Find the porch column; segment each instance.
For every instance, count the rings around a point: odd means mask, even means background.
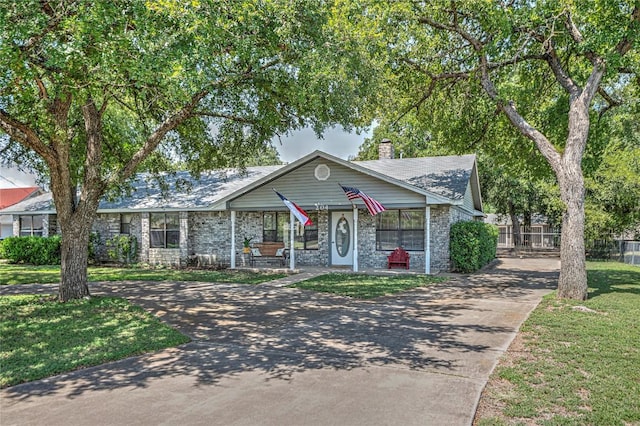
[[[295,251],[294,246],[295,238],[294,234],[295,222],[296,218],[293,213],[294,212],[290,211],[290,263],[289,268],[292,270],[296,269],[295,268]]]
[[[232,210],[231,211],[231,265],[231,269],[235,269],[236,267],[236,257],[235,236],[235,229],[236,215],[236,211]]]
[[[430,274],[430,228],[431,220],[430,207],[428,204],[425,209],[425,241],[424,245],[425,249],[424,251],[425,259],[425,274]]]
[[[43,231],[42,236],[44,237],[48,237],[49,235],[49,215],[43,215],[42,218],[43,226]]]
[[[358,209],[355,204],[353,207],[353,224],[354,228],[353,233],[353,271],[358,273]]]

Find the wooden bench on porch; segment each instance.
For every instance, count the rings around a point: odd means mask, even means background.
[[[288,254],[283,242],[264,242],[262,243],[254,243],[250,253],[250,262],[251,266],[255,266],[255,263],[261,261],[267,262],[274,261],[278,261],[281,266],[285,266],[288,258]]]
[[[388,269],[391,269],[392,266],[402,266],[409,270],[409,263],[410,255],[405,250],[398,246],[388,257]]]

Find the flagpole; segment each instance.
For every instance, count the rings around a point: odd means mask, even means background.
[[[236,212],[235,210],[231,210],[231,254],[230,252],[231,258],[230,260],[231,264],[231,269],[235,269],[236,267],[236,255],[235,238],[236,216]]]
[[[295,268],[295,260],[294,239],[294,225],[296,218],[293,213],[294,212],[290,211],[290,265],[289,265],[292,272]]]
[[[354,229],[353,234],[353,272],[358,272],[358,208],[354,204],[353,209],[353,225]]]

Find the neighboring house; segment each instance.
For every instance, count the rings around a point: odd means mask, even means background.
[[[243,238],[250,237],[253,243],[280,241],[290,248],[292,228],[294,249],[289,265],[345,266],[353,268],[386,268],[387,254],[400,245],[411,254],[411,269],[430,273],[449,270],[449,228],[452,223],[462,220],[475,220],[483,216],[475,155],[394,159],[392,146],[381,144],[381,159],[372,161],[345,161],[320,151],[316,151],[288,165],[247,168],[245,173],[233,170],[211,172],[194,181],[186,172],[164,176],[171,189],[166,195],[148,182],[150,176],[138,175],[130,195],[117,201],[101,201],[94,227],[102,242],[117,234],[132,234],[139,240],[139,261],[153,264],[184,264],[194,255],[210,255],[219,263],[234,268],[242,264],[241,250]],[[41,216],[48,234],[55,232],[55,213],[50,193],[10,207],[5,213],[13,214],[14,234],[26,233],[30,217]],[[357,188],[386,206],[386,212],[371,216],[360,199],[349,201],[339,184]],[[273,189],[278,191],[310,214],[313,225],[304,227],[297,220],[291,228],[290,213]]]
[[[36,186],[32,186],[28,187],[0,188],[0,210],[16,204],[31,197],[41,194],[42,190]],[[0,215],[0,239],[1,239],[14,235],[12,215]]]
[[[534,249],[552,249],[559,248],[560,244],[560,229],[549,224],[545,216],[538,214],[532,214],[531,226],[527,227],[521,224],[520,226],[521,234],[521,246]],[[509,215],[501,214],[486,214],[485,223],[495,224],[498,228],[499,234],[497,248],[514,248],[513,225]]]

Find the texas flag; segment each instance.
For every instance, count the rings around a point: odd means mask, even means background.
[[[280,193],[274,189],[274,191],[280,198],[283,202],[301,223],[306,226],[313,224],[308,215],[305,211],[296,204],[290,201]]]

